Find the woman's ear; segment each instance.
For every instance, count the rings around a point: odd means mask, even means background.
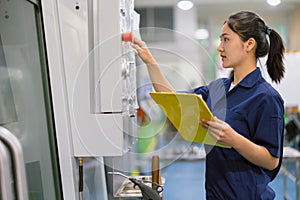
[[[246,42],[246,48],[247,52],[249,52],[255,49],[256,45],[256,40],[253,38],[249,38]]]

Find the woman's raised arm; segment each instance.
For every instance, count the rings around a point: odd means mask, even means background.
[[[154,88],[157,92],[175,92],[174,88],[173,88],[159,68],[158,64],[147,47],[146,43],[135,37],[131,45],[137,52],[139,56],[146,65],[148,70],[148,72]]]

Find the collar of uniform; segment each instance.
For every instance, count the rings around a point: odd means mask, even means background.
[[[261,73],[259,68],[257,67],[255,70],[250,73],[239,83],[237,84],[240,86],[247,87],[245,88],[250,88],[254,86],[262,77]],[[226,85],[229,87],[231,83],[234,80],[232,79],[228,79],[228,81]]]
[[[257,66],[257,68],[246,76],[239,84],[240,85],[244,87],[250,88],[254,86],[262,77],[260,69]]]

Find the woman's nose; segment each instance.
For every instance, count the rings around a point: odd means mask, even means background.
[[[217,49],[219,52],[222,52],[224,49],[222,42],[221,41]]]

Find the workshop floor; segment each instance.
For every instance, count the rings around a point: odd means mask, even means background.
[[[163,194],[165,200],[180,200],[184,199],[189,200],[200,200],[205,199],[205,191],[204,186],[205,174],[205,162],[200,160],[190,161],[183,160],[179,160],[162,170],[162,176],[166,178],[166,181]],[[283,175],[280,173],[270,185],[276,193],[276,197],[275,200],[284,200],[283,191]],[[288,193],[292,200],[296,199],[296,191],[295,184],[290,181],[287,182]]]

